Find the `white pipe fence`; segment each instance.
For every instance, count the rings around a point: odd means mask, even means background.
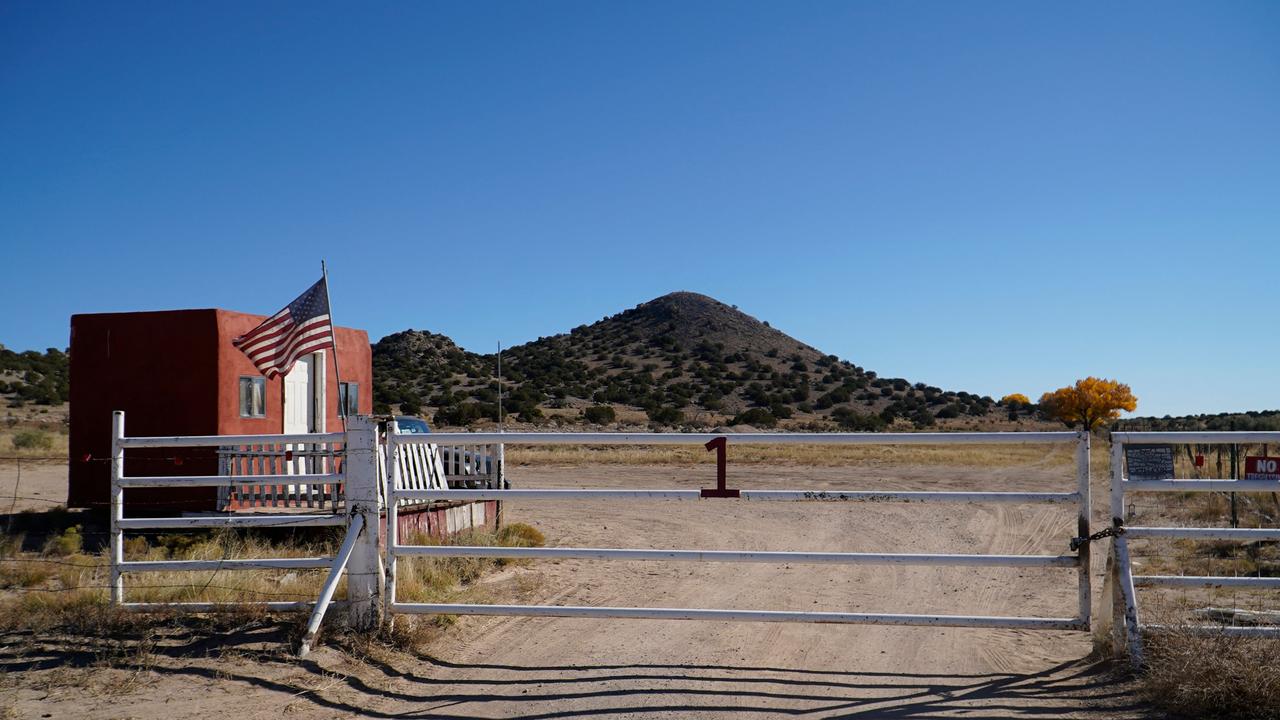
[[[1133,492],[1280,492],[1280,481],[1262,480],[1202,479],[1130,480],[1124,451],[1127,445],[1246,444],[1280,443],[1280,432],[1115,432],[1111,434],[1110,514],[1116,534],[1113,539],[1103,599],[1113,607],[1102,619],[1110,625],[1100,630],[1100,636],[1110,632],[1116,649],[1127,653],[1132,663],[1139,668],[1143,662],[1142,635],[1144,631],[1163,629],[1163,625],[1149,625],[1141,622],[1136,587],[1178,587],[1280,589],[1280,577],[1133,575],[1129,541],[1156,538],[1240,541],[1280,541],[1280,528],[1155,527],[1125,525],[1126,495]],[[1250,626],[1192,625],[1192,630],[1242,636],[1280,637],[1280,626]]]
[[[731,499],[685,489],[507,489],[502,466],[506,443],[525,445],[697,445],[726,436],[701,433],[449,433],[402,436],[392,422],[382,448],[372,419],[351,417],[346,433],[172,437],[126,437],[123,412],[113,417],[111,477],[111,602],[127,610],[218,611],[232,604],[207,602],[127,602],[125,576],[136,573],[330,568],[318,601],[279,601],[252,603],[270,610],[313,610],[302,651],[310,647],[342,577],[347,577],[347,609],[355,626],[369,628],[397,613],[454,614],[835,623],[1039,629],[1088,629],[1091,625],[1090,555],[1088,542],[1073,543],[1073,553],[1038,555],[935,553],[815,552],[582,547],[532,548],[403,545],[397,536],[397,513],[404,504],[498,500],[643,502],[650,501],[884,502],[1066,504],[1076,508],[1078,538],[1090,537],[1089,434],[1072,432],[1000,433],[933,433],[747,434],[727,436],[732,444],[819,445],[1074,445],[1075,453],[1074,488],[1050,492],[742,489]],[[396,596],[396,562],[403,557],[466,557],[637,561],[1076,568],[1078,604],[1072,617],[934,615],[685,608],[533,606],[400,602]],[[1195,540],[1280,541],[1280,528],[1233,528],[1124,526],[1127,492],[1280,492],[1280,481],[1209,479],[1128,480],[1123,449],[1130,444],[1280,443],[1280,432],[1113,433],[1110,499],[1112,542],[1104,601],[1114,607],[1102,620],[1113,620],[1114,639],[1140,664],[1142,632],[1160,627],[1140,623],[1136,587],[1280,589],[1280,578],[1132,574],[1130,541],[1151,538],[1181,538]],[[348,534],[335,557],[126,561],[123,554],[125,533],[163,529],[308,527],[345,526]],[[125,493],[154,488],[217,488],[224,491],[251,478],[256,486],[324,487],[327,502],[317,502],[304,512],[307,492],[272,512],[225,512],[167,517],[125,516]],[[278,453],[288,447],[302,448],[306,462],[263,474],[132,476],[125,474],[127,450],[146,448],[230,448],[244,453]],[[1206,630],[1235,635],[1280,635],[1280,626],[1202,626]],[[241,457],[236,462],[256,462],[257,472],[280,468],[294,457],[275,454],[270,461]],[[388,532],[384,559],[378,548],[383,527]]]
[[[1078,501],[1078,493],[1018,492],[891,491],[833,490],[810,491],[796,490],[759,490],[741,489],[737,498],[750,501],[802,502],[880,502],[947,503],[963,502],[984,503],[1051,504],[1074,503]],[[563,488],[557,489],[466,490],[400,490],[396,494],[400,499],[481,501],[488,500],[542,500],[562,502],[577,500],[604,499],[616,501],[645,501],[660,500],[699,501],[709,499],[698,490],[658,489],[623,490]]]
[[[376,427],[368,418],[350,418],[347,432],[326,434],[153,437],[126,437],[124,412],[113,413],[110,510],[110,599],[113,606],[132,611],[175,609],[193,612],[213,612],[249,605],[276,611],[314,609],[306,640],[309,647],[345,567],[349,567],[346,603],[356,627],[372,627],[381,586],[378,539],[380,525]],[[224,448],[230,446],[280,447],[290,445],[326,448],[324,457],[345,461],[326,463],[331,472],[282,473],[255,475],[253,481],[264,486],[304,484],[345,490],[345,507],[339,515],[338,501],[331,503],[332,513],[281,512],[246,514],[194,514],[166,517],[125,517],[126,490],[152,488],[218,488],[226,491],[242,480],[237,476],[126,476],[126,450],[141,448]],[[165,529],[318,527],[343,525],[348,529],[342,548],[335,557],[141,561],[124,560],[125,532]],[[331,571],[318,601],[238,601],[234,603],[198,602],[129,602],[126,597],[125,574],[164,572],[218,572],[226,570],[311,569],[328,567]],[[343,444],[344,450],[333,450],[336,444]],[[316,470],[316,462],[306,468]]]
[[[1031,629],[1089,629],[1090,621],[1089,551],[1086,544],[1072,555],[1001,555],[710,551],[631,548],[516,548],[468,546],[403,546],[398,539],[396,513],[403,501],[463,500],[634,501],[715,501],[699,490],[647,489],[628,490],[563,488],[532,490],[418,489],[405,487],[399,476],[400,462],[389,462],[392,472],[388,482],[385,613],[494,615],[878,624]],[[945,566],[1074,567],[1077,571],[1077,607],[1074,616],[1064,618],[779,611],[684,608],[532,606],[400,602],[396,596],[397,560],[402,557],[451,557],[560,558],[705,562],[754,562],[836,564],[899,564]],[[1089,434],[1064,431],[1027,433],[938,433],[740,434],[727,436],[732,444],[898,445],[1015,444],[1071,444],[1076,446],[1074,492],[990,492],[823,490],[739,490],[736,498],[749,501],[832,502],[1067,503],[1077,506],[1077,531],[1083,538],[1089,535]],[[456,443],[542,445],[703,445],[724,435],[696,433],[507,433],[399,434],[395,423],[388,425],[386,451],[392,459],[416,445]]]

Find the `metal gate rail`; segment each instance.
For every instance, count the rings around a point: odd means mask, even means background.
[[[1071,555],[1006,555],[674,550],[634,548],[515,548],[484,546],[417,546],[400,544],[395,516],[399,500],[508,500],[713,501],[701,490],[653,489],[432,490],[400,488],[396,462],[387,462],[393,473],[388,482],[386,567],[388,582],[384,596],[387,613],[500,615],[550,617],[717,620],[1075,630],[1087,629],[1090,624],[1089,553],[1087,543]],[[1077,567],[1078,604],[1075,616],[1067,618],[676,608],[458,604],[398,602],[395,584],[398,557],[561,558],[617,560],[839,564],[899,564],[945,566]],[[1075,492],[989,492],[822,490],[737,490],[736,498],[751,501],[812,502],[1074,503],[1077,508],[1077,532],[1082,538],[1089,535],[1089,434],[1072,432],[996,433],[935,433],[743,434],[731,436],[691,433],[476,433],[401,435],[393,422],[387,434],[387,451],[393,459],[403,446],[427,443],[475,443],[624,445],[700,445],[723,438],[734,444],[843,444],[848,445],[995,444],[1075,444],[1076,485]]]

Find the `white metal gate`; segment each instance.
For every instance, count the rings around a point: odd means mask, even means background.
[[[119,608],[141,611],[171,609],[205,613],[227,607],[212,602],[152,603],[127,601],[125,575],[145,572],[327,568],[331,569],[317,602],[250,602],[270,610],[314,609],[302,650],[312,641],[344,570],[348,576],[348,608],[355,627],[372,627],[384,616],[396,613],[721,620],[1079,630],[1090,628],[1090,557],[1087,539],[1090,535],[1089,434],[1081,432],[976,433],[741,434],[728,436],[688,433],[474,433],[400,434],[391,422],[383,449],[373,419],[352,417],[345,433],[172,437],[126,437],[123,412],[113,417],[110,536],[111,602]],[[815,502],[1042,503],[1074,505],[1077,515],[1077,536],[1072,555],[756,551],[634,548],[425,546],[402,545],[397,535],[397,511],[404,504],[438,501],[526,500],[572,502],[597,498],[617,502],[660,500],[686,501],[710,498],[752,501]],[[396,596],[396,564],[401,557],[475,557],[710,562],[1018,567],[1075,567],[1079,601],[1073,617],[902,614],[687,608],[494,605],[400,602]],[[501,478],[502,445],[694,445],[740,444],[885,445],[1074,444],[1075,484],[1058,492],[814,490],[556,489],[505,489],[505,482],[486,482],[488,487],[449,487],[439,448],[450,447],[456,457],[476,459],[476,473]],[[1167,538],[1280,541],[1280,528],[1149,527],[1124,525],[1127,492],[1280,492],[1278,480],[1129,480],[1125,468],[1125,447],[1132,444],[1225,444],[1280,443],[1280,432],[1120,432],[1112,434],[1110,504],[1112,523],[1100,534],[1113,534],[1099,635],[1111,627],[1117,644],[1137,665],[1142,662],[1141,632],[1159,627],[1140,623],[1136,587],[1200,586],[1280,589],[1280,578],[1133,574],[1128,542],[1144,538]],[[332,557],[260,559],[125,561],[123,552],[125,532],[163,529],[346,526],[347,533],[340,550]],[[270,513],[219,513],[173,517],[124,517],[124,493],[131,488],[221,487],[226,496],[250,479],[257,486],[317,486],[331,494],[329,503],[290,503]],[[249,476],[232,472],[209,476],[126,476],[124,452],[135,448],[253,448],[307,447],[323,457],[315,473],[292,474],[273,464]],[[1280,636],[1280,627],[1207,627],[1203,630],[1232,634]],[[378,540],[384,526],[387,532],[384,576]],[[496,450],[465,455],[466,446]]]
[[[379,619],[377,598],[383,584],[378,546],[381,523],[377,461],[379,453],[376,426],[368,417],[351,418],[346,433],[210,436],[126,437],[124,412],[113,413],[110,514],[110,600],[114,607],[132,611],[181,610],[192,612],[213,612],[250,604],[270,610],[313,609],[301,653],[306,654],[345,570],[348,578],[346,604],[355,627],[374,627]],[[254,475],[253,482],[266,486],[293,484],[343,489],[341,498],[335,496],[327,512],[289,512],[287,507],[275,512],[191,514],[173,517],[125,517],[125,491],[132,488],[219,488],[229,492],[243,482],[242,476],[229,475],[126,476],[126,450],[165,448],[267,447],[324,447],[327,454],[343,461],[333,463],[328,473],[282,473]],[[141,561],[124,560],[125,532],[165,529],[318,527],[343,525],[348,529],[339,552],[332,557]],[[234,603],[182,602],[128,602],[124,576],[133,573],[314,568],[331,569],[317,601],[243,601]]]
[[[1126,494],[1133,492],[1280,492],[1280,481],[1216,479],[1182,480],[1130,480],[1125,465],[1125,446],[1135,444],[1243,444],[1280,442],[1280,432],[1116,432],[1111,434],[1110,513],[1114,535],[1103,599],[1112,608],[1103,614],[1103,621],[1121,620],[1110,625],[1133,664],[1140,666],[1143,661],[1141,637],[1144,631],[1162,629],[1159,625],[1140,623],[1136,587],[1228,587],[1262,589],[1280,589],[1280,577],[1235,577],[1196,575],[1133,575],[1129,540],[1148,538],[1177,538],[1197,540],[1280,541],[1280,528],[1153,527],[1125,525]],[[1280,637],[1280,627],[1203,625],[1188,629],[1235,635]]]
[[[402,463],[393,460],[387,489],[388,535],[386,546],[387,587],[384,598],[386,613],[455,614],[616,618],[634,618],[942,626],[1060,630],[1082,630],[1090,628],[1089,548],[1085,542],[1071,555],[924,554],[843,552],[768,552],[642,549],[638,548],[523,548],[449,545],[419,546],[401,544],[396,531],[396,513],[401,501],[461,500],[466,501],[517,499],[563,502],[598,499],[620,502],[656,500],[686,501],[725,496],[697,490],[667,489],[408,489],[397,477]],[[398,558],[423,556],[674,561],[839,564],[897,564],[951,566],[1076,567],[1079,606],[1072,617],[1043,617],[826,612],[697,608],[613,607],[457,604],[399,602],[396,596],[396,567]],[[1075,483],[1061,492],[984,492],[828,490],[740,490],[732,495],[742,501],[828,502],[1043,503],[1075,505],[1079,537],[1089,536],[1089,434],[1074,432],[1029,432],[1021,433],[830,433],[740,434],[726,437],[729,444],[895,445],[1064,444],[1075,445]],[[386,450],[393,459],[413,446],[430,443],[505,443],[525,445],[706,445],[726,436],[694,433],[469,433],[418,435],[397,433],[394,422],[388,432]]]

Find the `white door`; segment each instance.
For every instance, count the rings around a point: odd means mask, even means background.
[[[315,402],[316,394],[315,385],[317,378],[314,354],[309,354],[299,359],[284,379],[284,416],[283,433],[288,434],[298,434],[314,432],[316,411]],[[308,473],[311,463],[295,456],[293,462],[286,463],[286,474],[297,474]],[[308,446],[301,444],[295,444],[287,447],[298,454]]]
[[[284,379],[284,420],[283,433],[288,434],[309,433],[315,430],[315,418],[314,355],[306,355],[298,360]]]

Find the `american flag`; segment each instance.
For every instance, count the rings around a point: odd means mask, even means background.
[[[326,279],[322,278],[287,306],[248,333],[233,340],[233,345],[245,353],[262,374],[269,378],[288,373],[299,358],[315,351],[334,347],[333,334],[329,308]]]

